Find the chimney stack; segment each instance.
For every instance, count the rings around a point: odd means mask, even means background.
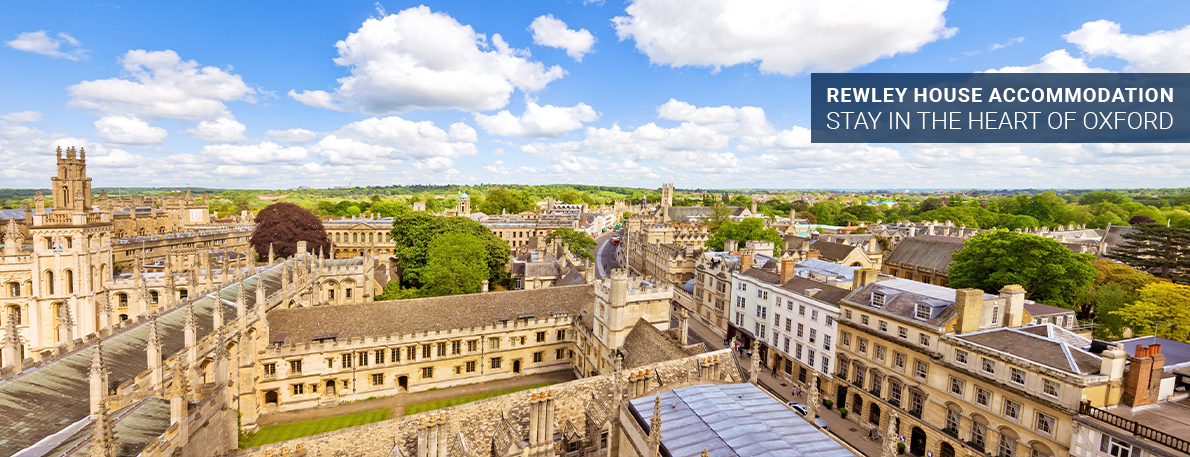
[[[754,254],[754,250],[750,248],[746,248],[741,251],[739,258],[738,270],[741,272],[745,271],[752,267],[752,263]]]
[[[961,334],[979,331],[983,313],[983,291],[978,289],[965,288],[956,290],[955,309],[958,315],[955,326],[955,334]]]
[[[788,254],[783,254],[780,259],[780,283],[783,284],[794,278],[795,267],[797,260],[792,256]]]
[[[724,241],[724,252],[736,252],[738,248],[738,241],[733,239],[729,239]]]
[[[852,290],[858,290],[868,284],[876,280],[878,276],[878,271],[874,269],[866,268],[855,270],[853,276],[853,285]]]
[[[1128,359],[1129,363],[1124,375],[1121,403],[1132,408],[1154,404],[1158,403],[1165,356],[1160,353],[1160,344],[1155,344],[1147,347],[1137,344],[1134,356]]]
[[[1011,284],[1003,287],[1000,291],[1000,296],[1006,300],[1006,315],[1004,321],[1005,327],[1018,328],[1023,324],[1024,307],[1023,309],[1026,291],[1019,285]]]

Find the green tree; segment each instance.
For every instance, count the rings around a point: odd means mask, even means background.
[[[1108,202],[1116,204],[1122,204],[1128,202],[1128,198],[1118,193],[1106,191],[1096,191],[1085,194],[1079,199],[1078,204],[1088,206],[1103,202]]]
[[[406,299],[419,298],[423,297],[422,290],[414,288],[405,288],[401,286],[399,282],[394,281],[390,281],[383,287],[383,293],[379,294],[374,297],[374,301],[401,300]]]
[[[723,251],[725,239],[736,239],[742,247],[746,240],[766,240],[774,242],[776,252],[782,252],[784,248],[784,242],[780,234],[776,229],[764,227],[764,221],[758,218],[746,218],[739,222],[729,221],[720,226],[709,238],[706,245],[716,251]]]
[[[1152,334],[1157,331],[1158,336],[1190,343],[1190,286],[1161,282],[1147,285],[1140,290],[1140,299],[1114,312],[1128,323],[1136,335]]]
[[[525,193],[515,189],[495,188],[490,191],[482,203],[482,206],[478,207],[479,211],[492,215],[506,213],[517,213],[528,210],[532,207],[530,199]]]
[[[573,190],[569,190],[558,195],[557,199],[567,204],[580,204],[584,202],[583,198],[583,194]]]
[[[593,249],[597,246],[597,242],[586,233],[569,228],[565,228],[555,231],[545,238],[548,243],[558,239],[562,244],[566,245],[568,250],[578,256],[594,261]]]
[[[485,258],[491,275],[490,280],[494,283],[506,283],[508,278],[505,268],[510,256],[510,250],[507,241],[495,236],[488,228],[470,218],[435,216],[422,211],[415,212],[411,211],[396,217],[393,222],[392,237],[396,246],[398,265],[403,271],[402,278],[402,286],[416,288],[422,287],[425,283],[422,274],[428,262],[428,246],[435,240],[443,235],[451,233],[463,233],[472,235],[481,240],[486,252]]]
[[[1053,239],[1000,229],[993,231],[980,232],[965,242],[963,248],[953,254],[949,272],[950,288],[976,288],[995,295],[1004,285],[1017,284],[1026,289],[1026,297],[1052,305],[1072,308],[1074,296],[1092,282],[1096,271],[1089,265],[1094,258],[1089,254],[1075,253]]]
[[[715,231],[726,224],[731,222],[732,210],[722,203],[716,203],[713,207],[712,213],[705,222],[711,231]]]
[[[1121,236],[1128,241],[1112,249],[1108,257],[1153,274],[1183,284],[1190,282],[1190,229],[1186,229],[1152,224],[1141,224],[1134,227],[1132,231]]]
[[[941,208],[946,206],[946,202],[936,197],[928,197],[919,204],[918,204],[916,209],[918,214],[927,212]]]
[[[422,273],[422,277],[426,284],[422,291],[425,296],[439,296],[474,293],[479,292],[483,281],[490,278],[491,272],[487,262],[487,250],[480,238],[469,233],[454,232],[443,234],[435,238],[429,245],[427,255],[427,263]]]

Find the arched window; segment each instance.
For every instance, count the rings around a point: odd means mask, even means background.
[[[19,297],[21,293],[21,288],[19,283],[15,282],[9,282],[7,288],[9,297]]]
[[[358,237],[358,233],[352,233],[352,241],[353,243],[357,243],[359,242]]]
[[[54,275],[53,271],[46,271],[45,274],[46,290],[49,295],[55,294],[54,279]]]
[[[368,242],[374,242],[374,233],[369,233],[368,236]]]
[[[72,270],[66,270],[65,273],[67,294],[72,294],[75,292],[74,285],[74,275]]]
[[[336,232],[335,234],[334,232],[334,240],[336,243],[341,241],[340,233]]]
[[[8,307],[8,312],[6,318],[10,318],[14,320],[16,325],[22,325],[22,321],[21,310],[19,305],[12,305]]]

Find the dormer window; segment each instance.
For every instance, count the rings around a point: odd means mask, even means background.
[[[931,307],[921,303],[916,303],[915,315],[916,319],[921,320],[928,320],[931,316],[932,311]]]
[[[882,292],[873,292],[871,295],[871,305],[876,308],[881,308],[885,305],[886,298],[885,294]]]

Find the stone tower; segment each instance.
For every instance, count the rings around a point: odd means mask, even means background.
[[[673,184],[667,183],[662,185],[662,190],[661,207],[671,207],[673,204],[673,198],[674,188]]]
[[[459,207],[458,216],[469,216],[471,212],[471,204],[470,199],[468,194],[465,191],[460,193],[458,205]]]
[[[85,149],[79,148],[77,158],[75,148],[71,147],[67,148],[65,159],[63,156],[61,146],[57,149],[57,176],[51,178],[53,193],[53,208],[55,212],[61,211],[72,212],[78,211],[91,212],[92,203],[91,186],[91,178],[86,176],[85,155]]]

